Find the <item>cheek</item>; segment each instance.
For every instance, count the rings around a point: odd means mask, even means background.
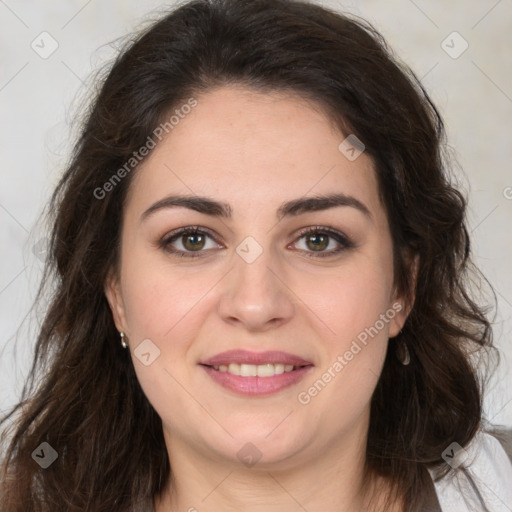
[[[192,407],[190,397],[184,389],[185,383],[190,383],[195,365],[190,349],[202,323],[200,319],[205,315],[203,303],[200,299],[215,282],[208,276],[192,278],[175,271],[155,260],[133,257],[125,259],[122,274],[126,316],[130,332],[132,359],[139,383],[147,398],[155,409],[169,424],[173,424],[173,419],[166,416],[177,410],[185,411]],[[150,365],[145,365],[138,357],[137,345],[148,339],[155,345],[150,345],[149,351],[158,354]]]
[[[330,331],[329,338],[337,349],[341,349],[362,333],[376,324],[381,338],[387,338],[387,333],[395,313],[391,308],[392,284],[392,271],[390,266],[364,258],[359,258],[346,267],[342,266],[334,271],[331,275],[312,280],[310,285],[315,285],[314,292],[307,293],[305,302],[315,311]],[[380,321],[380,315],[388,313],[384,321]]]
[[[326,420],[336,418],[335,424],[357,418],[362,414],[370,400],[380,375],[385,358],[388,344],[388,332],[396,315],[396,310],[392,308],[391,296],[392,292],[392,275],[391,258],[365,258],[353,259],[351,265],[338,268],[331,278],[317,283],[316,293],[309,293],[308,304],[318,315],[329,330],[324,329],[323,346],[324,352],[320,368],[301,390],[303,394],[298,397],[301,404],[315,403],[314,407],[324,415]]]
[[[194,319],[192,312],[198,313],[201,297],[216,283],[212,276],[200,271],[194,274],[181,272],[174,269],[161,258],[138,256],[134,254],[123,262],[122,283],[126,314],[130,328],[136,337],[152,337],[162,342],[183,325]]]
[[[341,289],[330,297],[331,310],[327,321],[336,334],[332,336],[328,349],[329,353],[327,367],[331,369],[335,362],[339,363],[330,371],[337,370],[342,377],[346,390],[358,386],[361,381],[368,382],[368,376],[373,381],[372,375],[379,376],[387,349],[388,331],[394,310],[390,309],[387,290],[384,286],[377,286],[379,275],[372,276],[367,274],[368,280],[361,282],[358,278],[350,282],[345,282]]]

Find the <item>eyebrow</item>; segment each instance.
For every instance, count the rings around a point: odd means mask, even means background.
[[[353,196],[337,193],[338,194],[320,195],[300,198],[283,203],[278,209],[276,213],[277,220],[281,220],[285,217],[290,216],[295,216],[309,212],[326,210],[337,207],[351,207],[359,211],[371,220],[372,218],[371,213],[367,206]],[[232,215],[232,209],[230,205],[223,202],[219,202],[207,197],[199,196],[195,196],[171,195],[156,202],[143,212],[141,219],[143,221],[158,211],[164,209],[179,207],[187,208],[207,215],[229,219]]]

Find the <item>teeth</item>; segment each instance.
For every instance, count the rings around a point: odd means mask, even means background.
[[[285,369],[285,365],[281,364],[275,364],[274,367],[274,371],[276,375],[284,373]],[[287,365],[288,368],[291,365]],[[293,370],[293,365],[292,368]]]
[[[229,373],[233,374],[234,375],[240,375],[240,366],[239,364],[231,363],[228,368]]]
[[[293,371],[294,367],[293,365],[276,364],[265,364],[261,365],[243,364],[231,363],[228,365],[213,366],[214,369],[223,372],[227,372],[234,375],[245,377],[270,377],[275,375],[279,375],[285,372],[289,372]]]
[[[240,367],[240,376],[247,377],[253,377],[257,376],[258,370],[258,366],[254,365],[245,364],[241,364]]]

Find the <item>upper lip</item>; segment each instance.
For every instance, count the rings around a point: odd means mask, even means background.
[[[211,366],[229,365],[230,363],[259,365],[268,364],[281,364],[297,366],[307,366],[312,365],[312,363],[298,356],[280,351],[276,351],[256,352],[244,350],[230,350],[216,355],[201,362],[200,364]]]

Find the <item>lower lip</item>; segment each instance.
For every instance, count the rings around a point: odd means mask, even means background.
[[[223,387],[242,395],[253,396],[263,396],[273,394],[278,392],[299,382],[314,366],[305,366],[292,371],[269,377],[244,377],[231,374],[227,372],[223,372],[216,370],[209,366],[201,365],[212,379]]]

